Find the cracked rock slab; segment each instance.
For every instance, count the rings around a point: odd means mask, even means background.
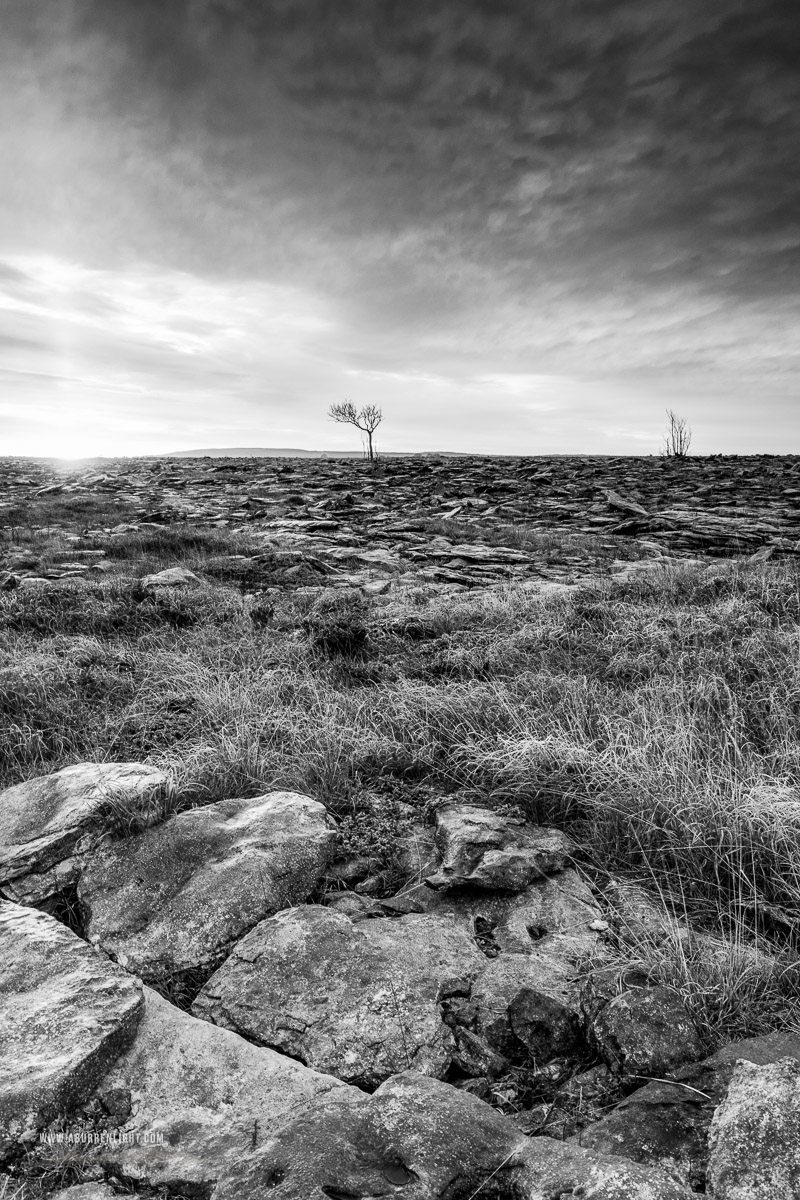
[[[524,820],[502,816],[490,810],[467,805],[443,808],[437,812],[436,844],[441,856],[439,871],[427,879],[428,885],[435,888],[470,886],[512,892],[521,891],[532,882],[562,869],[574,848],[572,841],[560,831],[531,825]]]
[[[0,1151],[19,1141],[32,1138],[45,1124],[84,1100],[116,1059],[132,1042],[143,1008],[141,983],[94,951],[67,928],[45,914],[4,901],[0,905]]]
[[[85,833],[101,829],[103,815],[110,805],[137,810],[148,797],[167,782],[163,773],[151,767],[135,763],[81,763],[43,777],[29,780],[7,789],[0,794],[0,881],[4,882],[47,870],[71,855]]]
[[[253,929],[202,989],[192,1009],[196,1014],[347,1081],[372,1089],[390,1076],[408,1068],[442,1078],[451,1063],[454,1048],[453,1033],[443,1021],[439,1002],[448,995],[468,993],[472,982],[484,968],[487,961],[465,930],[452,919],[413,913],[396,919],[352,920],[341,912],[318,906],[304,906],[276,914]]]
[[[689,1200],[691,1193],[657,1170],[615,1158],[596,1156],[545,1138],[524,1138],[510,1121],[480,1099],[414,1072],[404,1072],[387,1081],[371,1096],[332,1095],[269,1139],[214,1189],[212,1200],[347,1200],[357,1197],[401,1197],[405,1200],[466,1200],[477,1195],[535,1200],[584,1196],[589,1200]]]
[[[100,846],[86,865],[78,885],[78,897],[85,914],[87,936],[148,982],[157,981],[188,971],[208,972],[217,967],[232,945],[263,918],[307,898],[319,884],[330,856],[336,831],[322,804],[296,793],[278,792],[247,800],[233,799],[185,812],[139,835]]]
[[[233,1033],[183,1013],[146,987],[144,1013],[134,1041],[97,1087],[91,1107],[95,1115],[120,1113],[122,1118],[112,1123],[114,1136],[95,1153],[105,1168],[147,1187],[169,1187],[199,1194],[258,1148],[280,1128],[295,1121],[319,1101],[334,1094],[361,1096],[338,1080],[313,1071],[269,1049],[258,1048]]]

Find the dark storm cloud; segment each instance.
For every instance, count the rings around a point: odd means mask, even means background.
[[[600,288],[622,275],[718,278],[723,289],[784,288],[800,245],[798,156],[800,25],[794,4],[773,0],[755,7],[747,0],[532,3],[528,1],[287,0],[65,0],[63,6],[16,6],[18,25],[34,43],[51,39],[56,69],[53,85],[78,119],[95,118],[117,133],[108,147],[95,147],[153,218],[160,204],[159,235],[134,220],[132,240],[159,239],[158,249],[194,267],[204,258],[213,269],[294,271],[305,244],[308,269],[341,269],[345,287],[357,279],[369,293],[381,292],[388,271],[398,283],[440,305],[450,261],[501,272],[504,285],[582,270]],[[410,229],[420,237],[419,247],[369,247],[368,237],[399,238]],[[88,204],[100,197],[90,183],[71,200]],[[338,255],[338,243],[352,240],[354,261]],[[433,261],[423,233],[436,242]]]
[[[678,381],[716,371],[790,376],[798,370],[790,332],[798,317],[797,280],[800,269],[800,74],[800,25],[795,0],[386,0],[6,0],[0,19],[0,98],[7,116],[5,159],[19,163],[0,199],[0,246],[36,250],[115,271],[141,261],[198,278],[295,286],[333,306],[338,323],[335,352],[328,332],[318,337],[318,358],[357,372],[469,380],[503,370],[642,380],[670,370]],[[74,292],[71,306],[91,317],[117,319],[115,296]]]

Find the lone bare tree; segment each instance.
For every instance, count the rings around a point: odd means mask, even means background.
[[[685,418],[679,417],[673,410],[667,409],[668,427],[664,440],[663,456],[668,457],[683,458],[688,456],[692,434]]]
[[[373,433],[382,420],[382,413],[380,408],[375,405],[365,405],[358,412],[351,401],[346,400],[341,403],[331,405],[328,414],[330,418],[338,423],[350,424],[367,434],[368,442],[368,460],[373,463],[376,457],[373,442]]]

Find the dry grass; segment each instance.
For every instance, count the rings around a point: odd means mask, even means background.
[[[460,515],[452,518],[434,517],[422,519],[421,525],[429,535],[444,537],[456,544],[479,542],[483,544],[515,548],[536,555],[549,564],[560,565],[589,558],[601,563],[615,559],[639,560],[641,553],[638,543],[629,538],[608,533],[594,535],[571,530],[543,529],[524,519],[496,521],[489,525],[483,522],[479,508],[470,519]]]
[[[277,594],[264,601],[218,582],[146,595],[131,578],[0,593],[0,782],[5,785],[82,760],[148,760],[167,768],[173,781],[166,809],[282,787],[309,792],[342,817],[348,848],[387,858],[400,799],[424,813],[447,796],[521,808],[530,819],[569,828],[586,851],[586,866],[644,880],[675,914],[726,940],[724,953],[710,959],[677,935],[652,946],[621,944],[620,954],[646,959],[659,977],[679,988],[708,1036],[754,1032],[784,1018],[796,981],[791,969],[755,966],[749,950],[756,944],[789,954],[800,917],[800,573],[789,563],[670,569],[650,578],[546,597],[510,585],[481,593],[373,598]],[[202,573],[203,556],[239,552],[214,531],[189,544],[157,533],[158,544],[125,543],[122,565],[146,553],[162,567],[183,560]]]

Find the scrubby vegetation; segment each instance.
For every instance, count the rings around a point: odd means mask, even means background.
[[[130,535],[107,553],[120,562],[136,559],[138,573],[181,562],[199,573],[197,588],[147,590],[137,578],[117,576],[0,592],[0,781],[4,786],[83,760],[147,760],[168,768],[174,782],[164,803],[179,806],[288,787],[322,799],[340,820],[342,850],[371,857],[378,870],[391,866],[393,844],[414,813],[425,815],[447,796],[521,810],[529,819],[568,829],[584,850],[581,868],[602,893],[609,872],[636,881],[667,902],[675,927],[657,939],[613,925],[622,960],[647,963],[654,975],[680,989],[711,1046],[719,1036],[757,1032],[794,1016],[796,932],[800,911],[800,575],[795,565],[734,563],[671,568],[624,584],[603,583],[547,597],[514,585],[451,595],[424,589],[367,597],[353,590],[251,592],[213,568],[215,557],[238,552],[221,531],[186,530]],[[694,926],[716,936],[718,949],[687,939],[681,922],[688,913]]]

